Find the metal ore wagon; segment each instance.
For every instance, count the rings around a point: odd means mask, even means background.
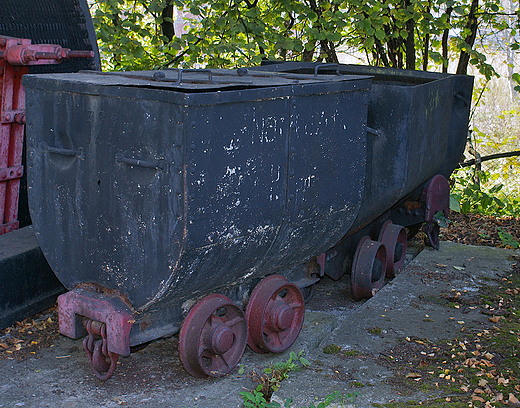
[[[354,65],[333,64],[321,65],[319,69],[321,73],[349,75],[370,75],[373,79],[369,94],[366,148],[366,172],[364,182],[362,203],[350,230],[340,242],[317,259],[321,267],[321,276],[325,274],[334,279],[339,279],[345,271],[351,270],[352,293],[355,299],[368,297],[384,284],[385,274],[379,265],[386,259],[386,277],[394,278],[394,270],[403,266],[406,249],[406,239],[418,232],[422,225],[427,237],[427,243],[438,250],[439,244],[439,227],[434,218],[437,212],[443,212],[447,217],[449,209],[449,185],[447,179],[458,164],[465,148],[474,77],[468,76]],[[252,69],[290,73],[316,73],[317,63],[289,63],[271,63]],[[382,254],[381,243],[385,246],[388,255]]]
[[[296,340],[303,322],[304,300],[324,273],[336,279],[351,265],[354,297],[368,297],[383,284],[387,271],[400,267],[406,248],[405,225],[419,225],[423,221],[433,221],[432,211],[445,210],[444,178],[436,173],[449,175],[461,153],[447,147],[453,137],[463,147],[469,107],[463,106],[461,117],[455,117],[456,103],[442,97],[455,91],[452,82],[443,89],[442,80],[424,81],[427,99],[435,91],[444,102],[427,111],[427,133],[406,134],[420,123],[407,124],[408,130],[396,137],[388,128],[388,148],[401,144],[443,148],[410,164],[419,168],[405,175],[405,187],[385,189],[383,180],[379,192],[367,191],[377,185],[372,137],[385,131],[370,127],[372,74],[341,75],[313,65],[313,73],[256,71],[251,69],[225,70],[167,70],[152,72],[55,74],[26,76],[29,195],[31,214],[39,243],[55,274],[70,291],[59,299],[60,332],[72,338],[86,336],[83,344],[97,377],[107,379],[114,371],[118,355],[130,355],[130,347],[180,331],[180,356],[187,371],[196,376],[218,376],[230,372],[240,360],[247,343],[255,352],[282,352]],[[405,162],[418,153],[388,150],[380,160],[408,166]],[[395,117],[394,126],[401,127],[401,117]]]

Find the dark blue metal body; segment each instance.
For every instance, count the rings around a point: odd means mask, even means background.
[[[366,152],[367,162],[362,201],[359,211],[351,228],[339,245],[327,252],[324,268],[326,273],[333,278],[339,278],[348,268],[349,260],[352,256],[361,237],[367,234],[376,241],[382,224],[389,219],[404,226],[411,226],[425,221],[424,203],[419,203],[423,187],[434,175],[440,174],[447,178],[457,166],[465,147],[473,84],[473,77],[428,72],[401,70],[366,66],[330,64],[321,68],[318,72],[332,74],[336,72],[345,75],[373,75],[373,82],[369,97]],[[259,70],[309,74],[315,72],[317,63],[271,63],[253,69]],[[414,205],[404,205],[411,201]]]
[[[130,336],[133,345],[178,331],[183,312],[198,298],[210,292],[226,293],[239,303],[259,279],[271,273],[291,274],[296,280],[307,276],[293,270],[333,246],[351,229],[362,201],[366,161],[366,129],[368,94],[372,80],[366,76],[313,76],[254,73],[238,76],[236,71],[214,71],[212,84],[208,84],[208,71],[185,73],[186,82],[176,81],[177,71],[155,73],[43,75],[26,77],[29,175],[39,175],[29,180],[31,213],[40,245],[56,275],[68,289],[94,284],[102,291],[118,294],[132,306],[138,317]]]

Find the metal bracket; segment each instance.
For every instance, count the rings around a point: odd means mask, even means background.
[[[450,188],[449,183],[443,175],[436,174],[424,188],[422,193],[421,200],[425,205],[425,222],[432,222],[436,213],[442,211],[447,218],[449,210]]]
[[[130,332],[135,320],[134,314],[126,304],[118,297],[114,295],[101,294],[80,289],[75,289],[58,297],[59,329],[60,333],[70,338],[77,339],[85,336],[88,334],[83,324],[83,317],[97,321],[106,324],[106,332],[107,350],[112,353],[127,357],[130,353]]]
[[[25,110],[21,109],[17,110],[4,110],[2,115],[0,119],[2,124],[15,123],[21,124],[25,124]]]
[[[0,182],[15,179],[21,178],[23,175],[23,167],[24,166],[20,165],[19,166],[15,166],[11,167],[3,168],[0,169]]]

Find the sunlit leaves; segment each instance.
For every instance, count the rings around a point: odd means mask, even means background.
[[[406,48],[411,46],[417,69],[425,64],[420,58],[428,58],[426,65],[440,66],[448,64],[444,53],[454,51],[468,53],[472,63],[487,77],[494,75],[494,70],[466,39],[471,35],[468,23],[471,0],[232,0],[174,0],[101,0],[93,3],[92,9],[105,69],[145,69],[169,66],[212,66],[227,67],[256,63],[263,58],[297,60],[305,58],[335,60],[337,47],[345,46],[359,50],[366,54],[371,64],[404,68],[407,55]],[[511,20],[502,16],[503,10],[498,0],[489,0],[480,4],[476,14],[485,34],[491,36],[498,30],[510,29],[513,34],[518,24],[516,17]],[[187,32],[169,38],[162,32],[165,24],[173,25],[174,20],[162,12],[174,3],[180,11],[192,13],[185,16]],[[515,50],[520,48],[516,41],[512,41],[511,49]],[[441,40],[449,32],[447,43]]]

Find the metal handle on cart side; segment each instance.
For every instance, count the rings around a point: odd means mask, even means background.
[[[335,68],[336,70],[336,75],[340,75],[339,68],[339,64],[334,63],[330,63],[328,64],[320,64],[316,65],[314,72],[314,76],[317,77],[319,69],[324,68]]]
[[[371,128],[367,126],[366,128],[368,134],[369,133],[370,133],[378,137],[382,136],[381,135],[381,131],[373,128]]]
[[[459,93],[454,93],[454,97],[462,101],[466,107],[468,106],[470,102],[469,101],[468,99],[464,97],[465,96]]]
[[[82,149],[78,149],[78,150],[62,148],[51,146],[46,146],[45,149],[47,152],[61,155],[74,157],[75,156],[80,156],[82,152]]]
[[[157,161],[148,161],[137,159],[125,157],[120,153],[116,155],[116,161],[120,163],[126,164],[132,166],[137,166],[150,169],[165,170],[166,166],[165,162],[161,160]]]
[[[178,78],[176,82],[179,84],[181,84],[183,80],[182,75],[183,77],[183,73],[195,72],[198,73],[207,73],[208,75],[208,84],[212,84],[212,74],[211,70],[207,69],[177,69],[178,73]]]

